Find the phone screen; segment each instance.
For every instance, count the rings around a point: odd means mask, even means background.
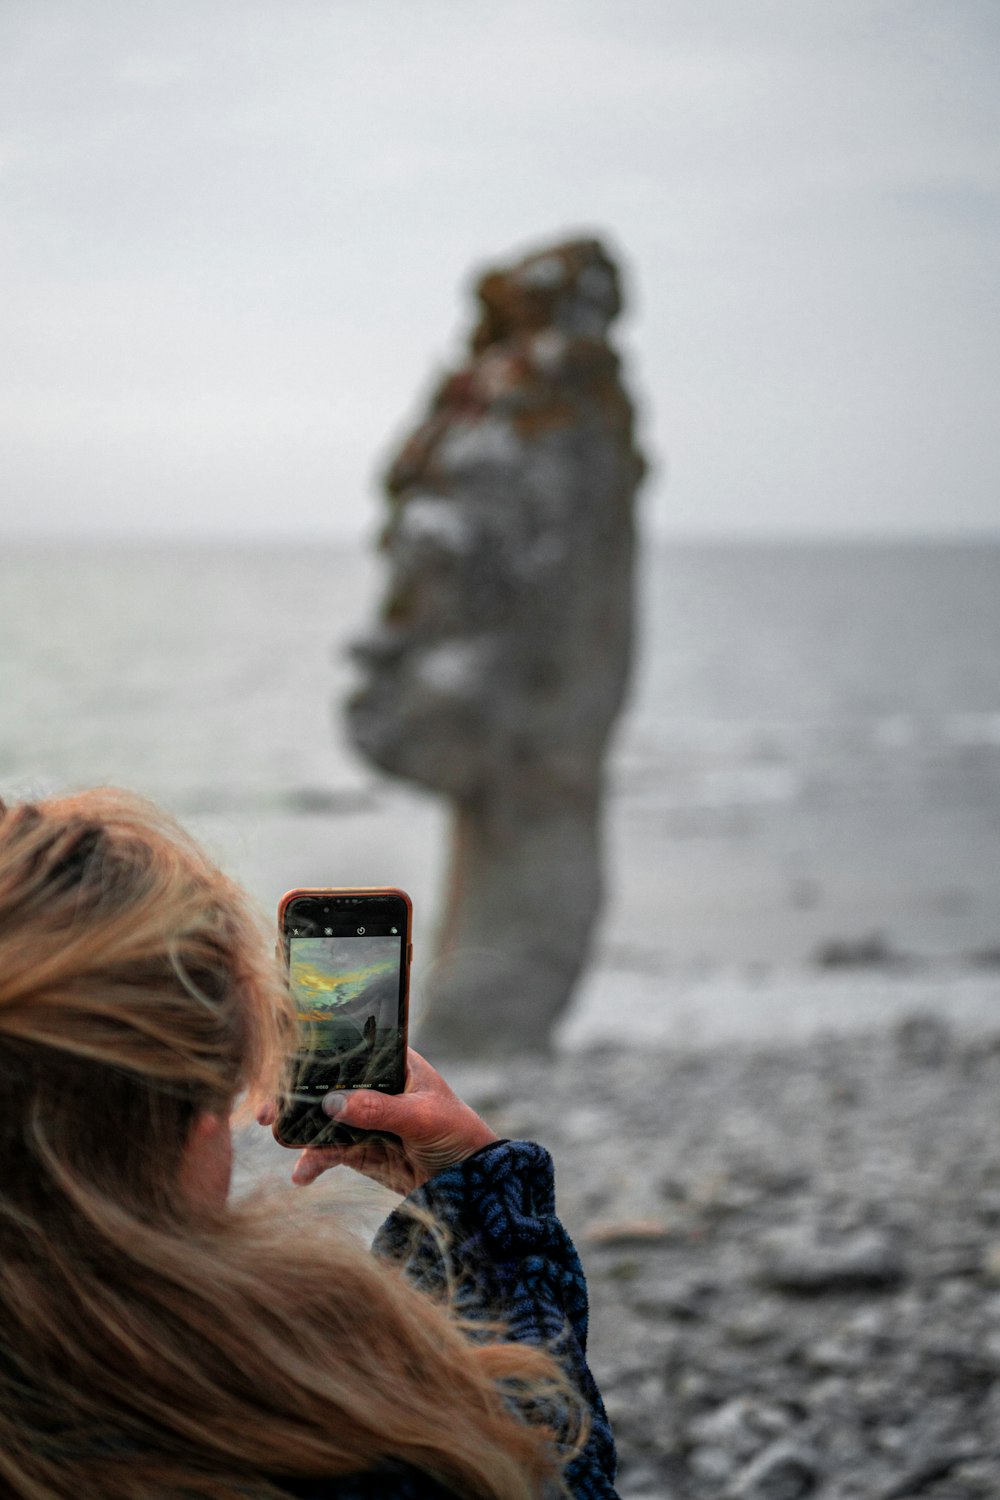
[[[397,1077],[400,1018],[400,986],[404,939],[401,933],[372,935],[366,930],[358,933],[289,938],[289,975],[299,1017],[300,1051],[317,1087],[392,1089]]]
[[[338,1127],[319,1107],[328,1090],[364,1088],[400,1093],[405,1085],[410,906],[402,891],[320,891],[295,893],[282,904],[282,932],[291,990],[298,1015],[297,1053],[292,1093],[283,1105],[275,1133],[287,1145],[316,1144],[348,1138],[348,1127]]]

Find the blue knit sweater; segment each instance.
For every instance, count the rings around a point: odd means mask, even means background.
[[[412,1195],[381,1227],[373,1245],[376,1254],[402,1263],[415,1283],[435,1290],[451,1277],[457,1290],[458,1309],[466,1319],[504,1322],[509,1338],[548,1346],[558,1357],[584,1397],[592,1413],[590,1439],[566,1470],[567,1485],[576,1500],[616,1500],[614,1444],[604,1406],[586,1361],[588,1310],[586,1282],[576,1249],[555,1213],[552,1159],[541,1146],[524,1140],[494,1143],[437,1175]],[[429,1477],[400,1466],[329,1480],[279,1481],[289,1494],[304,1500],[447,1500],[451,1493]],[[416,1229],[408,1205],[430,1213],[448,1233],[447,1265],[436,1237]]]

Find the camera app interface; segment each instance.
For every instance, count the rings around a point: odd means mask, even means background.
[[[399,935],[348,935],[291,938],[289,948],[290,981],[300,1021],[300,1046],[303,1056],[299,1085],[312,1091],[337,1087],[392,1088],[398,1069],[400,987],[403,938]]]

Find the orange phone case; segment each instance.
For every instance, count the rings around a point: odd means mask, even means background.
[[[408,893],[396,887],[302,887],[293,889],[283,894],[278,907],[278,959],[282,964],[286,963],[284,937],[284,927],[285,915],[289,905],[295,900],[302,897],[321,898],[325,896],[353,896],[362,897],[395,896],[403,902],[405,909],[405,943],[403,955],[403,985],[401,1034],[405,1050],[408,1039],[410,970],[412,958],[412,903]],[[291,1144],[282,1141],[275,1124],[273,1132],[281,1144]],[[404,1054],[404,1080],[407,1073]]]

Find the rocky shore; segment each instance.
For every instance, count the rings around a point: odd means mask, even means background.
[[[824,1037],[812,1044],[681,1051],[578,1051],[512,1068],[456,1070],[453,1081],[502,1134],[540,1139],[556,1156],[560,1213],[581,1249],[592,1291],[591,1361],[615,1424],[621,1459],[620,1492],[628,1500],[976,1500],[1000,1496],[1000,1034],[963,1034],[931,1015],[916,1015],[874,1034]]]

